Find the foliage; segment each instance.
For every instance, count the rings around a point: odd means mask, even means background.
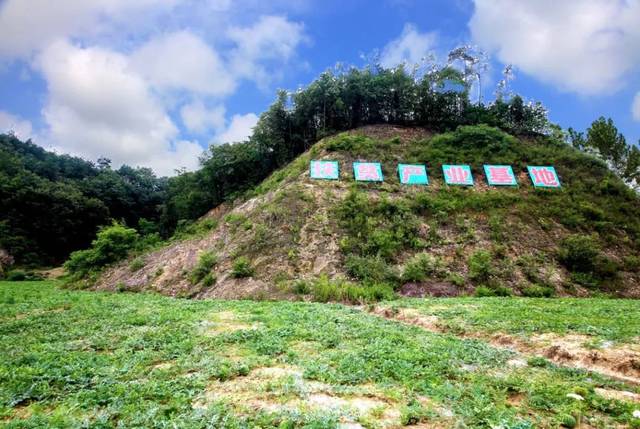
[[[5,249],[22,265],[44,265],[57,264],[65,260],[72,251],[87,247],[100,227],[111,223],[111,219],[123,220],[128,225],[137,225],[140,219],[146,218],[151,222],[158,220],[160,214],[159,207],[164,199],[165,179],[157,179],[150,169],[124,166],[113,171],[107,161],[99,165],[66,155],[55,155],[30,142],[23,142],[11,135],[0,135],[0,199],[2,206],[0,213],[0,247]]]
[[[12,270],[7,273],[6,278],[7,281],[39,281],[45,279],[41,274],[29,271],[25,271],[16,269],[17,270]]]
[[[241,256],[233,261],[231,275],[235,278],[241,278],[252,277],[254,274],[254,269],[251,264],[248,258]]]
[[[537,334],[552,333],[557,335],[580,334],[592,337],[598,342],[611,341],[634,344],[640,328],[640,312],[636,312],[637,300],[622,299],[576,298],[564,298],[546,299],[513,297],[508,299],[500,298],[486,298],[481,300],[473,298],[432,298],[426,299],[406,298],[389,303],[395,308],[408,308],[417,310],[420,315],[425,317],[434,316],[441,320],[445,320],[452,326],[458,326],[463,332],[480,332],[490,334],[498,332],[526,337]]]
[[[527,297],[536,298],[550,298],[555,295],[555,291],[552,287],[546,286],[534,285],[525,287],[522,291],[522,294]]]
[[[398,274],[385,260],[377,256],[364,256],[350,255],[346,258],[345,265],[348,273],[357,279],[366,282],[396,284],[398,281]]]
[[[592,123],[590,127],[586,130],[586,135],[571,128],[567,132],[567,136],[570,143],[576,148],[587,152],[594,153],[605,161],[618,176],[625,180],[626,183],[637,190],[640,189],[640,150],[637,146],[628,144],[625,138],[618,130],[611,118],[600,117]]]
[[[574,272],[574,279],[578,283],[588,286],[597,286],[599,279],[605,279],[615,277],[619,269],[618,265],[613,261],[602,254],[599,244],[596,239],[592,236],[576,234],[565,238],[560,244],[560,248],[558,252],[558,258],[569,270]]]
[[[321,276],[320,278],[311,283],[310,291],[314,301],[323,302],[340,302],[360,304],[390,299],[394,297],[393,289],[390,285],[383,283],[374,283],[358,284],[339,279],[332,280],[325,276]]]
[[[90,274],[99,272],[107,266],[126,258],[135,247],[139,239],[137,231],[118,223],[114,223],[110,226],[101,228],[95,240],[93,240],[89,249],[77,251],[73,252],[65,263],[64,268],[71,276],[75,280],[86,277]]]
[[[418,219],[412,211],[409,202],[401,199],[387,199],[375,200],[371,199],[361,192],[354,190],[349,193],[346,198],[339,203],[335,209],[340,224],[344,229],[347,235],[341,243],[342,249],[348,254],[379,257],[387,261],[393,260],[398,252],[405,247],[414,248],[420,247],[421,243],[418,239]]]
[[[214,278],[211,273],[211,271],[218,261],[217,255],[210,251],[205,251],[200,254],[198,259],[198,263],[190,273],[189,280],[192,285],[196,285],[203,281],[203,283],[209,283],[204,286],[210,286],[214,283]],[[203,280],[207,280],[206,282]]]
[[[476,288],[475,293],[475,297],[508,297],[512,295],[512,290],[503,286],[492,286],[491,287],[485,286],[480,286]]]
[[[493,273],[493,266],[491,253],[485,250],[480,250],[473,253],[468,260],[469,278],[475,281],[481,282],[489,280],[490,277]]]
[[[437,258],[428,254],[422,253],[415,256],[405,264],[402,276],[403,282],[421,282],[431,277],[441,274],[441,263]]]
[[[545,131],[548,126],[546,111],[540,104],[526,103],[519,95],[506,100],[502,98],[490,104],[471,104],[468,95],[471,83],[467,72],[458,70],[449,63],[420,74],[402,67],[388,69],[378,66],[331,70],[323,73],[307,87],[292,93],[280,91],[271,107],[261,115],[252,135],[247,142],[211,146],[202,160],[202,168],[195,172],[185,172],[169,180],[166,202],[163,206],[162,222],[164,231],[173,230],[180,220],[198,218],[213,207],[233,198],[255,186],[277,169],[284,166],[325,136],[364,125],[385,123],[401,125],[426,127],[438,131],[452,130],[461,125],[485,124],[519,134],[534,135]],[[349,137],[329,143],[327,149],[363,152],[368,142],[357,137]],[[273,177],[274,183],[283,177]]]
[[[431,332],[375,317],[348,306],[311,303],[204,300],[178,300],[153,294],[91,294],[58,289],[55,282],[0,283],[0,360],[4,372],[0,380],[0,413],[3,426],[27,428],[112,427],[255,428],[332,428],[355,417],[339,409],[319,413],[304,409],[290,413],[285,407],[261,411],[251,406],[268,397],[272,404],[293,404],[306,399],[307,387],[319,385],[336,398],[366,397],[383,402],[386,416],[394,413],[407,422],[429,418],[427,425],[451,425],[451,418],[427,414],[414,399],[437,412],[445,408],[454,414],[456,426],[472,428],[556,427],[560,416],[572,413],[574,405],[565,395],[578,387],[592,393],[594,388],[628,390],[633,388],[593,373],[558,367],[541,358],[534,366],[515,367],[507,364],[514,356],[512,352],[491,346],[478,339],[464,339]],[[420,305],[420,312],[439,314],[439,319],[463,324],[466,330],[490,328],[496,332],[579,332],[615,340],[637,336],[639,316],[636,301],[607,299],[565,300],[455,298],[400,301]],[[590,394],[582,406],[583,421],[595,427],[630,426],[635,403],[606,400]],[[207,386],[241,387],[240,396],[234,396],[224,405],[209,400]],[[270,377],[258,385],[251,384],[266,367],[299,369],[301,376]],[[523,401],[510,400],[510,392],[523,392]],[[377,424],[375,411],[368,421]],[[211,326],[221,330],[211,335]],[[229,323],[221,315],[233,316]]]

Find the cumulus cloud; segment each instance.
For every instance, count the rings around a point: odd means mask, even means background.
[[[262,16],[254,25],[247,27],[231,27],[228,32],[228,38],[238,46],[231,52],[231,67],[238,75],[255,81],[258,85],[265,86],[271,81],[274,70],[268,70],[268,64],[273,63],[285,63],[292,58],[297,47],[306,40],[303,25],[289,20],[280,16]]]
[[[223,129],[225,125],[225,108],[221,104],[210,109],[206,107],[202,101],[196,101],[183,106],[180,111],[181,118],[183,123],[188,130],[197,134],[203,134],[211,129],[218,130]]]
[[[635,96],[632,105],[632,113],[634,120],[639,121],[640,123],[640,90]]]
[[[174,168],[185,167],[192,168],[197,165],[196,149],[201,153],[201,148],[185,143],[171,144],[177,135],[177,129],[165,111],[160,101],[153,95],[145,81],[130,68],[127,56],[100,48],[79,48],[67,42],[57,42],[46,49],[38,59],[38,65],[48,84],[49,96],[43,111],[43,115],[48,126],[48,140],[59,150],[93,159],[103,156],[109,157],[117,164],[152,166],[160,174],[171,174]]]
[[[35,51],[57,39],[75,36],[80,34],[97,35],[110,29],[112,24],[129,20],[136,14],[151,8],[156,10],[172,6],[178,0],[138,0],[134,1],[126,0],[61,0],[53,2],[49,0],[5,0],[0,6],[0,56],[11,57],[28,57]]]
[[[241,142],[247,140],[251,135],[258,121],[258,116],[253,113],[249,113],[244,115],[235,115],[233,116],[229,125],[225,131],[217,135],[214,140],[215,143],[228,143]]]
[[[389,68],[396,66],[403,63],[414,64],[418,64],[434,50],[437,40],[437,36],[435,32],[420,33],[414,25],[410,24],[406,24],[400,36],[387,44],[384,48],[381,54],[380,62],[384,67]]]
[[[228,71],[217,53],[201,39],[189,31],[181,31],[164,35],[151,40],[134,52],[131,58],[132,65],[137,70],[152,84],[161,89],[185,90],[208,95],[222,96],[230,94],[235,88],[236,83],[231,73]]]
[[[606,93],[621,87],[627,74],[640,64],[640,2],[616,0],[567,0],[559,2],[552,0],[475,0],[475,11],[469,24],[474,42],[496,54],[503,63],[512,63],[521,70],[541,80],[565,90],[587,95]]]
[[[28,139],[32,137],[32,126],[31,122],[18,117],[8,112],[0,110],[0,133],[13,132],[16,136],[22,140]]]
[[[196,169],[203,147],[196,141],[188,141],[193,136],[215,136],[214,142],[230,142],[246,140],[258,118],[252,113],[226,118],[225,102],[243,81],[249,80],[264,88],[278,79],[306,37],[302,24],[273,14],[275,10],[288,9],[289,2],[262,2],[255,0],[31,0],[0,0],[0,64],[18,60],[32,73],[41,75],[48,87],[41,112],[45,128],[35,131],[39,143],[50,148],[94,160],[102,156],[111,158],[115,166],[124,163],[151,167],[161,174],[171,174],[178,168]],[[10,128],[22,137],[32,134],[31,123],[0,111],[0,128]],[[181,130],[189,131],[188,136],[179,134]],[[175,126],[179,120],[184,127]]]

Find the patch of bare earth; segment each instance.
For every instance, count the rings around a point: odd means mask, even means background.
[[[550,333],[535,335],[525,339],[502,333],[492,334],[475,331],[461,334],[457,332],[449,332],[444,324],[440,322],[437,316],[431,315],[423,315],[415,309],[395,309],[378,306],[373,308],[372,312],[377,315],[388,319],[423,328],[429,331],[437,333],[449,333],[466,338],[472,338],[484,340],[496,347],[507,348],[526,356],[537,356],[544,357],[559,365],[592,371],[625,382],[640,385],[640,344],[624,344],[597,349],[586,347],[594,339],[586,335],[561,335]],[[510,361],[510,366],[515,367],[526,366],[526,361],[517,358]]]
[[[193,408],[205,408],[214,403],[224,403],[230,405],[238,414],[252,414],[257,410],[275,413],[311,413],[336,416],[339,420],[341,429],[361,429],[366,422],[375,422],[375,427],[384,428],[392,428],[401,426],[400,422],[401,414],[400,410],[401,404],[396,400],[387,396],[374,385],[350,386],[337,389],[330,385],[320,382],[304,379],[302,368],[290,365],[273,366],[256,368],[246,376],[224,381],[213,381],[193,403]],[[428,427],[446,427],[442,424]]]
[[[213,336],[243,330],[258,329],[263,326],[259,323],[249,323],[241,319],[241,317],[232,311],[223,311],[221,312],[213,313],[209,319],[200,322],[200,326],[204,334]]]

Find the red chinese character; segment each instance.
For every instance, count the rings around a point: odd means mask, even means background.
[[[558,186],[559,184],[556,176],[553,171],[546,168],[532,168],[531,170],[534,177],[534,183],[538,185],[551,186]]]
[[[314,163],[314,175],[317,177],[332,177],[336,175],[335,168],[335,164],[329,163]]]
[[[446,173],[449,178],[449,183],[460,184],[465,184],[469,183],[469,172],[465,169],[459,166],[453,166],[448,168]]]
[[[376,165],[372,164],[357,164],[358,172],[358,180],[379,180],[379,175],[378,170]]]
[[[402,182],[405,183],[409,182],[411,176],[415,175],[419,176],[419,177],[423,175],[423,171],[421,167],[417,166],[405,166],[402,170]]]
[[[504,167],[492,166],[488,168],[489,170],[490,182],[498,184],[513,184],[513,179],[510,173],[509,167]]]

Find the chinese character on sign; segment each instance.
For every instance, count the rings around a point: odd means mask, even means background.
[[[462,185],[473,186],[474,183],[470,168],[468,165],[444,165],[442,166],[446,184],[451,185]]]
[[[560,181],[555,170],[553,166],[531,166],[527,167],[532,181],[535,187],[557,188],[561,187]]]
[[[420,185],[426,185],[429,183],[425,165],[418,165],[398,164],[398,171],[401,184]]]
[[[315,179],[319,179],[336,180],[339,178],[339,167],[337,161],[311,161],[310,170],[310,177]]]
[[[513,186],[517,185],[517,182],[511,166],[505,165],[485,165],[484,169],[489,185],[498,185]]]
[[[360,181],[383,181],[383,176],[380,163],[366,163],[354,162],[353,164],[355,180]]]

